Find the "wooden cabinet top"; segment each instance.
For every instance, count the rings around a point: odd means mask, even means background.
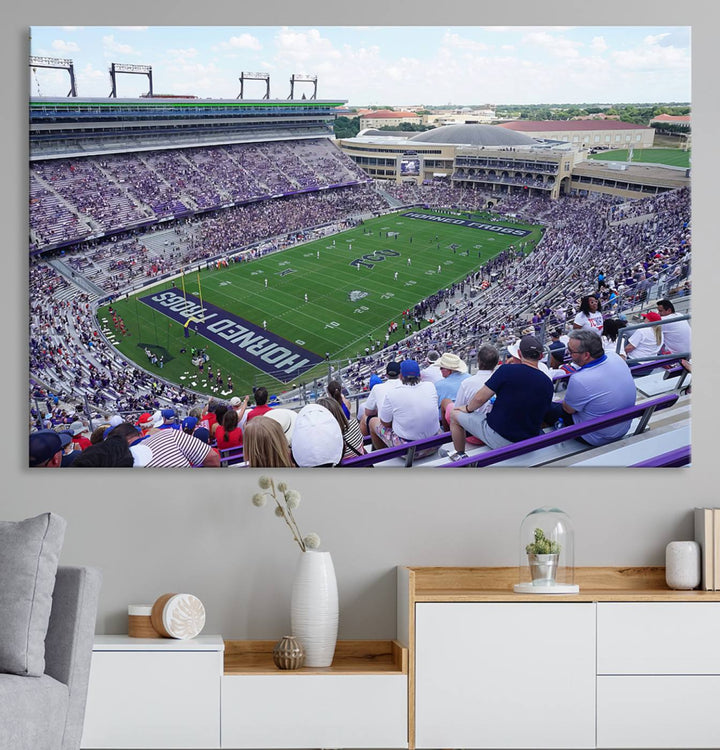
[[[665,583],[665,567],[575,567],[575,582],[581,587],[578,594],[522,594],[513,592],[513,585],[518,582],[518,567],[427,567],[405,566],[400,569],[407,573],[408,593],[411,602],[475,602],[492,601],[515,602],[529,601],[540,602],[552,601],[573,602],[625,601],[640,602],[720,601],[720,591],[692,590],[688,591],[672,590]]]
[[[323,674],[368,674],[372,675],[389,674],[408,674],[408,649],[395,641],[338,641],[332,665],[324,668],[305,667],[295,670],[280,670],[273,664],[272,651],[276,641],[271,641],[225,640],[224,669],[225,675],[270,674],[274,675]]]

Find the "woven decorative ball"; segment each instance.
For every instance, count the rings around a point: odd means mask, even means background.
[[[201,601],[192,594],[176,593],[163,594],[156,600],[152,607],[151,616],[152,625],[161,636],[179,639],[191,639],[196,637],[202,630],[205,624],[205,610]]]
[[[282,637],[273,650],[273,660],[278,669],[289,670],[297,669],[303,666],[305,658],[304,650],[295,637],[286,635]]]

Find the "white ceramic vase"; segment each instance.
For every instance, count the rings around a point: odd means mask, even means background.
[[[666,582],[671,589],[682,590],[691,590],[697,587],[701,581],[701,554],[700,545],[695,541],[671,541],[666,547]]]
[[[301,553],[292,589],[291,610],[291,628],[293,636],[299,640],[305,650],[305,667],[326,667],[332,664],[337,640],[338,620],[338,597],[336,577],[330,552],[309,550]]]

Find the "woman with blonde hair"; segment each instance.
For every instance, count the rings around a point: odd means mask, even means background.
[[[648,327],[635,330],[629,338],[625,348],[625,354],[629,356],[632,352],[632,359],[641,359],[654,357],[659,355],[664,345],[664,337],[661,325],[657,325],[663,318],[656,311],[641,314],[648,322],[657,324]]]
[[[246,423],[244,434],[244,459],[248,466],[264,468],[286,468],[293,467],[289,446],[281,425],[276,421],[265,416],[258,416]]]

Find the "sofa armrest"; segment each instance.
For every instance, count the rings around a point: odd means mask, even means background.
[[[58,566],[48,630],[45,643],[46,674],[68,686],[69,696],[68,714],[62,749],[79,748],[82,732],[99,594],[102,576],[99,570],[88,567]]]

